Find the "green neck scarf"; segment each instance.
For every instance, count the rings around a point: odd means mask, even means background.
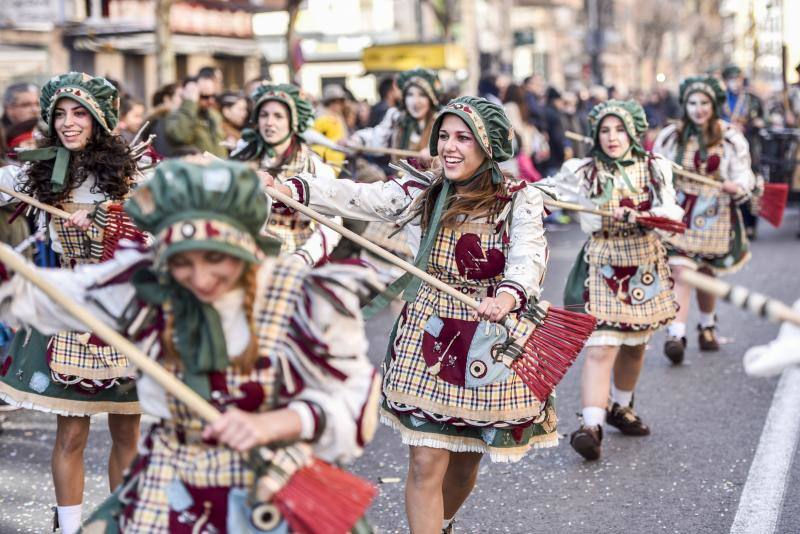
[[[69,165],[70,157],[70,151],[66,148],[62,146],[56,147],[53,146],[25,151],[19,153],[19,159],[26,162],[35,161],[42,161],[55,159],[53,170],[51,176],[52,192],[60,192],[64,190],[66,186],[66,177]]]
[[[143,269],[135,273],[132,281],[139,299],[154,306],[163,306],[168,303],[174,318],[174,342],[184,367],[183,381],[193,390],[207,400],[212,398],[208,373],[224,371],[230,363],[221,322],[218,313],[212,305],[201,302],[187,289],[177,283],[166,273],[160,274],[151,269]]]
[[[295,133],[290,130],[288,134],[277,142],[271,144],[266,142],[260,132],[250,128],[242,130],[242,138],[248,147],[252,147],[253,154],[253,159],[260,159],[265,155],[271,158],[275,158],[277,154],[275,150],[275,147],[283,143]],[[244,152],[248,150],[247,147],[241,151]]]
[[[423,271],[427,270],[428,262],[437,236],[441,228],[442,215],[451,201],[454,191],[454,183],[444,177],[442,184],[442,188],[436,199],[433,211],[429,220],[429,226],[422,238],[419,250],[413,265]],[[389,305],[393,299],[402,292],[404,301],[409,302],[415,300],[421,285],[421,280],[410,273],[405,273],[361,310],[365,318],[371,318],[379,311]],[[487,170],[492,169],[494,178],[494,172],[497,167],[496,163],[487,158],[474,174],[468,179],[457,184],[460,185],[467,185],[475,180]]]
[[[630,157],[632,154],[637,152],[637,148],[632,144],[624,155],[618,158],[612,158],[600,149],[594,150],[594,156],[607,165],[615,168],[620,174],[628,189],[634,193],[639,191],[633,184],[626,172],[624,168],[634,165],[636,160]],[[604,204],[610,198],[612,191],[604,189],[601,196]]]
[[[699,152],[701,161],[705,162],[707,158],[707,149],[702,129],[698,129],[695,123],[688,121],[688,124],[683,129],[679,142],[676,157],[676,163],[682,165],[684,155],[686,146],[693,135],[697,138]]]

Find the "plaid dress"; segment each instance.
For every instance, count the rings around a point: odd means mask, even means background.
[[[89,532],[117,532],[108,526],[114,522],[127,534],[192,534],[196,532],[228,532],[228,511],[233,508],[237,499],[247,496],[231,490],[249,490],[254,484],[254,474],[246,455],[202,440],[201,433],[205,423],[184,404],[168,394],[167,403],[171,418],[154,426],[143,440],[140,453],[123,484],[87,521],[84,528]],[[277,355],[286,350],[283,344],[298,302],[302,301],[302,283],[308,268],[290,256],[277,260],[259,271],[257,292],[252,316],[257,333],[258,358],[252,371],[246,372],[232,366],[223,371],[210,373],[211,402],[221,410],[230,405],[249,412],[264,412],[275,408],[282,388],[288,387],[282,375],[284,369]],[[292,448],[292,453],[303,460],[311,458],[309,448]],[[180,378],[182,374],[175,364],[166,362],[165,366]],[[288,473],[299,466],[283,465]],[[279,487],[284,483],[277,476],[274,483]]]
[[[456,452],[487,452],[493,461],[517,461],[532,447],[548,447],[557,445],[554,397],[541,404],[517,375],[502,364],[493,361],[489,352],[493,344],[506,338],[504,331],[493,324],[472,320],[472,308],[423,283],[415,300],[406,304],[395,326],[393,339],[386,358],[383,390],[385,398],[381,411],[381,421],[400,432],[403,442],[408,445],[441,448]],[[468,221],[455,228],[442,228],[436,239],[428,264],[428,273],[477,300],[493,295],[503,280],[510,242],[495,214],[485,218]]]
[[[568,306],[583,306],[586,312],[597,318],[597,329],[589,340],[587,346],[639,345],[647,342],[652,333],[675,317],[677,307],[672,290],[673,285],[665,248],[655,232],[646,230],[637,224],[603,217],[601,229],[593,233],[582,249],[566,285],[565,302]],[[600,162],[582,168],[581,176],[591,184],[601,172],[613,178],[612,191],[608,201],[597,208],[610,212],[619,207],[630,207],[640,211],[648,211],[653,204],[654,186],[651,180],[651,165],[646,157],[638,157],[633,165],[624,168],[634,190],[630,189],[617,170]]]
[[[70,416],[81,416],[103,413],[135,414],[141,413],[133,380],[135,371],[124,356],[89,332],[63,332],[48,338],[34,330],[20,330],[6,351],[0,371],[0,397],[13,404],[28,408]],[[93,226],[86,231],[66,226],[61,218],[53,218],[52,222],[63,250],[61,261],[65,268],[99,261],[103,248],[104,230]],[[72,202],[68,200],[58,206],[71,213],[83,209],[93,213],[108,207],[109,201],[93,204]]]

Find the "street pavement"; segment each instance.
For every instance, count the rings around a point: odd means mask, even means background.
[[[636,408],[654,432],[647,438],[624,437],[613,429],[607,429],[602,460],[592,463],[585,462],[568,446],[568,434],[577,427],[581,357],[558,388],[559,431],[564,438],[558,447],[534,452],[517,464],[482,464],[477,487],[457,517],[457,532],[484,533],[722,533],[730,530],[778,379],[758,379],[745,376],[740,359],[749,346],[766,343],[776,336],[778,327],[722,302],[718,307],[720,331],[726,342],[719,353],[698,353],[694,331],[696,305],[690,317],[688,360],[682,367],[671,367],[661,352],[664,334],[657,334],[648,348],[644,371],[636,395]],[[22,532],[49,533],[54,502],[49,463],[55,425],[54,416],[19,410],[8,414],[0,440],[0,534]],[[726,278],[790,303],[800,297],[800,241],[795,238],[799,218],[796,211],[788,214],[781,229],[775,230],[762,222],[760,238],[753,245],[753,259],[742,271]],[[353,470],[376,483],[380,477],[398,477],[401,482],[379,484],[380,494],[368,516],[382,533],[408,532],[402,496],[408,452],[393,432],[381,426],[373,442]],[[552,252],[543,295],[558,305],[569,269],[585,237],[571,225],[547,232]],[[105,418],[95,417],[86,456],[86,511],[96,505],[107,495],[105,467],[109,444]],[[776,532],[800,533],[800,462],[793,462]],[[394,315],[386,311],[368,323],[372,361],[380,363]]]

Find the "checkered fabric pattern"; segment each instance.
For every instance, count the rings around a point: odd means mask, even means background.
[[[61,332],[51,338],[49,347],[50,355],[50,369],[61,374],[77,376],[83,378],[99,380],[133,376],[135,372],[124,355],[94,338],[89,333]]]
[[[598,319],[598,324],[614,327],[624,324],[631,330],[647,330],[656,328],[675,317],[676,309],[666,251],[656,234],[651,232],[644,235],[629,236],[624,238],[591,238],[586,249],[585,259],[589,266],[589,274],[587,282],[589,297],[585,311]],[[630,304],[625,302],[614,293],[606,282],[600,270],[603,265],[609,265],[617,267],[640,266],[653,264],[661,288],[658,295],[642,303]]]
[[[597,163],[597,172],[615,175],[616,185],[608,202],[597,207],[605,211],[612,211],[621,206],[622,199],[628,198],[637,206],[644,202],[652,202],[649,186],[650,171],[647,159],[643,158],[636,158],[635,164],[625,167],[625,171],[636,191],[630,191],[613,166]],[[619,221],[610,217],[602,217],[602,230],[611,234],[626,231],[639,231],[638,224],[624,221]],[[591,171],[592,167],[587,167],[587,172]]]
[[[713,223],[709,225],[704,224],[705,218],[699,213],[686,214],[685,219],[688,227],[685,233],[669,236],[666,240],[678,253],[688,255],[701,255],[705,257],[715,257],[724,256],[729,252],[732,228],[731,198],[718,189],[689,179],[676,174],[674,178],[676,192],[688,195],[700,195],[717,198],[716,206],[712,208],[716,213]],[[687,144],[681,164],[684,168],[689,169],[717,180],[721,180],[718,168],[712,173],[707,173],[705,161],[699,167],[695,166],[695,155],[698,150],[697,141],[693,136]],[[714,156],[722,161],[724,148],[720,143],[707,149],[707,162]]]
[[[251,487],[254,480],[253,472],[248,467],[244,455],[227,448],[210,446],[200,443],[182,444],[170,429],[160,427],[153,430],[150,436],[152,444],[147,459],[147,464],[137,480],[137,494],[132,514],[124,529],[125,533],[146,534],[169,534],[169,505],[167,489],[172,481],[177,479],[188,485],[200,487]]]
[[[103,232],[93,225],[86,231],[73,227],[65,227],[65,220],[58,217],[53,217],[53,221],[59,241],[63,249],[63,259],[62,263],[66,266],[72,266],[81,264],[94,263],[99,260],[103,249]],[[98,207],[92,203],[77,203],[66,201],[59,206],[70,214],[80,210],[85,210],[92,214]]]
[[[521,380],[513,373],[504,381],[473,388],[462,387],[446,382],[430,372],[422,354],[424,327],[429,318],[435,314],[442,318],[471,320],[472,309],[423,283],[415,301],[407,305],[399,319],[396,338],[392,350],[392,359],[388,364],[384,381],[384,393],[387,399],[444,415],[483,421],[507,420],[538,415],[543,407]],[[483,251],[494,249],[507,256],[509,246],[503,242],[501,232],[496,232],[493,218],[485,222],[469,222],[455,229],[443,228],[437,238],[429,260],[428,272],[444,282],[454,286],[481,290],[498,284],[503,278],[502,273],[492,278],[480,280],[469,279],[459,273],[455,252],[456,244],[461,236],[467,233],[478,234]]]

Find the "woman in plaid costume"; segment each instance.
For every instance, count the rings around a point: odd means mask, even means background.
[[[582,372],[582,424],[571,436],[571,446],[589,461],[600,458],[604,421],[615,427],[625,435],[642,436],[650,434],[649,428],[633,410],[633,394],[643,363],[646,344],[653,332],[673,319],[676,310],[666,252],[657,233],[636,224],[638,215],[651,215],[680,220],[683,211],[676,203],[672,182],[671,164],[666,159],[646,152],[639,141],[648,128],[643,108],[634,101],[611,100],[594,107],[588,115],[594,141],[591,157],[566,161],[560,173],[536,184],[554,188],[560,199],[611,212],[613,217],[580,213],[581,229],[591,235],[582,249],[566,283],[565,300],[566,306],[579,306],[597,319],[597,329],[590,338]]]
[[[313,109],[311,103],[303,97],[298,87],[288,84],[262,84],[255,89],[250,97],[253,106],[250,122],[258,126],[255,130],[246,128],[237,147],[231,156],[233,160],[254,162],[261,169],[281,180],[300,174],[319,174],[335,178],[335,171],[310,149],[301,136],[313,118]],[[281,253],[298,251],[311,266],[329,255],[341,238],[338,234],[300,214],[294,213],[273,211],[267,225],[267,232],[282,241]],[[334,218],[336,222],[341,223],[341,218]]]
[[[464,96],[448,103],[434,122],[429,149],[441,161],[442,171],[423,173],[408,165],[406,175],[383,183],[360,184],[317,177],[291,179],[282,187],[286,193],[318,210],[364,220],[408,223],[408,231],[423,234],[416,265],[481,302],[477,313],[460,302],[406,276],[391,286],[384,303],[404,289],[405,305],[395,325],[384,366],[382,422],[399,432],[402,441],[410,447],[409,473],[406,485],[406,508],[412,532],[431,533],[451,527],[453,517],[474,487],[481,457],[487,453],[493,462],[518,462],[531,448],[556,446],[558,438],[553,398],[541,403],[515,374],[492,358],[489,349],[507,335],[493,323],[525,307],[529,299],[537,299],[545,270],[546,248],[542,219],[543,205],[540,192],[505,178],[497,164],[512,157],[512,130],[502,107],[481,98]]]
[[[123,470],[135,457],[140,408],[133,382],[133,371],[126,358],[82,328],[74,332],[56,332],[48,338],[33,330],[20,330],[7,351],[0,368],[0,397],[14,405],[57,414],[57,429],[52,461],[52,471],[58,506],[57,513],[64,532],[73,533],[79,525],[84,482],[83,452],[89,435],[91,414],[107,413],[112,442],[108,467],[110,488],[121,483]],[[42,89],[40,100],[43,120],[50,128],[41,148],[20,153],[20,159],[29,163],[22,166],[8,166],[0,169],[0,183],[7,188],[24,192],[45,203],[57,205],[73,215],[68,221],[39,214],[39,227],[47,227],[52,248],[59,253],[63,268],[98,262],[103,246],[104,231],[91,221],[112,203],[119,203],[127,197],[136,171],[135,163],[124,141],[112,133],[118,121],[119,99],[117,89],[105,79],[81,73],[68,73],[51,79]],[[13,197],[0,193],[0,202],[14,202]]]
[[[739,206],[749,199],[756,183],[751,167],[748,143],[739,130],[720,119],[722,109],[726,101],[726,93],[717,79],[709,76],[698,76],[685,79],[680,86],[680,97],[683,108],[683,117],[678,124],[665,127],[658,135],[653,150],[686,169],[719,181],[723,187],[719,189],[676,174],[675,183],[678,200],[684,210],[684,220],[688,228],[685,233],[667,238],[671,266],[676,276],[675,291],[680,308],[676,319],[670,326],[664,348],[665,355],[675,364],[682,364],[686,345],[686,331],[692,288],[679,280],[682,269],[693,269],[712,276],[740,269],[750,258],[749,246]],[[697,289],[697,299],[700,312],[698,339],[700,350],[707,351],[720,350],[716,332],[715,296]]]
[[[154,178],[139,188],[126,207],[137,225],[156,236],[155,249],[124,245],[111,261],[66,273],[43,269],[39,271],[92,313],[120,330],[200,395],[225,413],[210,426],[146,375],[135,381],[144,411],[159,419],[143,438],[139,454],[119,489],[86,521],[86,532],[189,534],[198,532],[239,533],[250,531],[250,489],[255,487],[255,503],[267,504],[314,456],[330,462],[346,461],[358,456],[377,426],[379,375],[368,361],[359,299],[374,288],[372,271],[361,266],[331,264],[311,270],[297,253],[269,258],[281,245],[259,233],[270,212],[256,174],[242,164],[210,162],[199,164],[170,160],[157,167]],[[0,288],[0,317],[51,331],[80,325],[21,277],[15,277]],[[265,445],[275,452],[271,464],[259,466],[247,452]],[[276,511],[271,517],[276,532],[295,532],[294,523]]]

